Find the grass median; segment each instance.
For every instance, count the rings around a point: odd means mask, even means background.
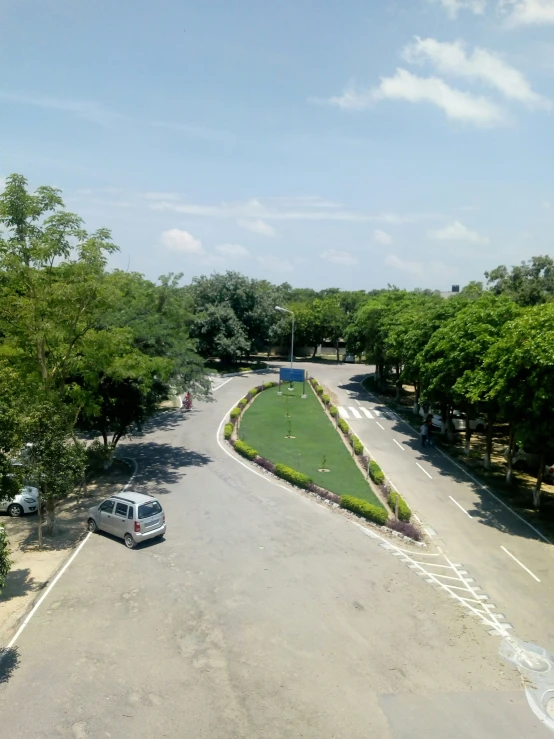
[[[239,438],[257,450],[260,455],[275,463],[281,463],[307,475],[318,485],[336,494],[356,497],[383,508],[371,489],[363,474],[320,404],[311,388],[307,385],[307,398],[301,399],[302,386],[296,385],[294,391],[289,391],[287,385],[283,384],[283,395],[279,396],[277,387],[264,391],[245,412],[241,422]],[[328,472],[320,472],[322,468],[328,469]]]

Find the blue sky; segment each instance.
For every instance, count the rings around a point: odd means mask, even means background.
[[[554,0],[280,0],[205,0],[198,2],[124,0],[84,3],[73,0],[0,0],[2,19],[0,106],[0,177],[19,171],[32,185],[49,184],[62,188],[67,207],[83,216],[89,229],[108,226],[121,250],[112,265],[139,271],[154,279],[170,270],[192,276],[228,269],[299,286],[371,289],[388,285],[444,289],[482,277],[485,270],[553,251],[554,199],[553,105],[554,101]]]

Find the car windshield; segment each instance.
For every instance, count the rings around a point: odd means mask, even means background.
[[[139,506],[138,511],[138,519],[141,520],[155,515],[161,513],[162,509],[158,501],[154,500],[143,504]]]

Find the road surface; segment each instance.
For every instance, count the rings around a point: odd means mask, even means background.
[[[0,708],[2,735],[14,739],[162,738],[244,739],[388,739],[547,738],[551,735],[529,710],[518,673],[498,659],[498,638],[489,636],[478,620],[415,574],[407,565],[345,516],[261,475],[228,456],[216,439],[216,430],[227,411],[256,382],[250,377],[238,377],[218,386],[212,403],[196,404],[193,412],[166,411],[131,443],[122,444],[120,453],[139,462],[134,489],[159,494],[167,515],[167,538],[130,552],[122,543],[103,534],[90,537],[0,665]]]

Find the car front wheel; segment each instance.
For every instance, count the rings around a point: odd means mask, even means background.
[[[91,517],[88,521],[87,527],[89,531],[89,532],[94,533],[98,531],[98,528],[96,522]]]
[[[14,503],[15,504],[11,504],[8,508],[8,514],[12,517],[20,517],[23,515],[24,511],[21,505]]]

